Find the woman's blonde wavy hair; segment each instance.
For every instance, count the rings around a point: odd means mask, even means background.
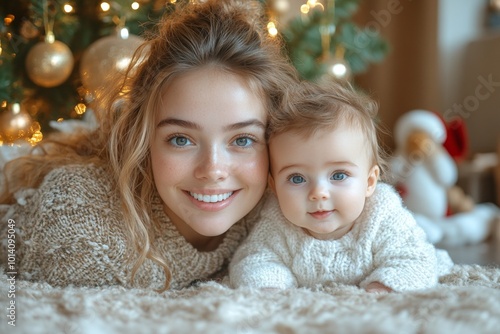
[[[155,130],[155,118],[161,102],[160,97],[165,86],[175,78],[187,72],[210,66],[242,76],[261,95],[268,113],[274,112],[281,100],[283,88],[297,81],[297,73],[284,55],[283,44],[279,38],[272,38],[266,32],[262,10],[258,1],[232,0],[208,0],[203,3],[176,5],[175,11],[162,18],[154,32],[146,37],[147,41],[137,50],[119,94],[115,92],[104,97],[108,109],[100,119],[100,129],[90,135],[80,134],[71,139],[47,141],[46,155],[30,156],[11,163],[8,178],[12,178],[14,174],[23,175],[28,170],[32,178],[6,192],[5,198],[12,200],[13,191],[28,186],[37,186],[48,171],[60,165],[78,162],[102,164],[115,176],[117,190],[121,197],[126,236],[135,253],[131,280],[146,259],[150,259],[164,268],[166,276],[165,289],[169,287],[171,275],[164,256],[157,251],[152,242],[155,238],[156,223],[152,218],[151,202],[157,195],[151,167],[150,149]]]

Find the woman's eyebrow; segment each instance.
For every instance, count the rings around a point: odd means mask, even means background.
[[[191,129],[200,130],[201,126],[199,124],[189,121],[173,118],[167,118],[162,120],[157,124],[157,128],[169,125],[174,125]],[[257,119],[251,119],[245,121],[239,122],[225,126],[223,130],[228,131],[235,130],[251,126],[256,126],[262,128],[264,131],[266,127],[264,123]]]
[[[238,122],[224,127],[225,132],[226,131],[235,130],[251,126],[256,126],[262,128],[264,131],[266,128],[265,124],[261,121],[257,119],[251,119],[242,122]]]
[[[162,120],[157,124],[157,128],[169,125],[174,125],[187,128],[199,130],[201,129],[201,126],[193,122],[188,121],[179,119],[171,118],[167,118]]]

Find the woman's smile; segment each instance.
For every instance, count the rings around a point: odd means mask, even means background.
[[[221,193],[212,195],[195,193],[184,191],[188,196],[189,200],[194,204],[195,208],[203,211],[209,211],[214,212],[222,210],[229,206],[233,201],[239,191],[234,191]]]
[[[208,203],[212,203],[219,202],[225,200],[233,194],[232,190],[231,192],[228,192],[216,194],[202,194],[193,192],[189,192],[190,195],[197,200],[200,201]]]

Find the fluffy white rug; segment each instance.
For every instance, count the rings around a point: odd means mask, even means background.
[[[2,313],[0,327],[0,333],[65,333],[69,334],[90,333],[94,334],[107,333],[277,333],[417,333],[499,333],[500,323],[500,269],[477,266],[457,265],[451,274],[443,277],[437,287],[423,291],[398,294],[370,294],[352,286],[334,285],[312,289],[298,289],[274,292],[254,291],[247,289],[233,290],[222,284],[211,282],[178,291],[170,291],[159,294],[151,290],[139,289],[128,290],[120,287],[92,288],[73,287],[57,288],[44,283],[17,281],[11,286],[6,275],[1,272],[0,297]],[[9,325],[9,306],[11,301],[15,301],[15,327]],[[15,290],[15,298],[9,295],[9,290]]]

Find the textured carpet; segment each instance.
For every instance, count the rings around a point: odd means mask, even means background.
[[[69,287],[58,288],[42,283],[17,281],[11,286],[6,275],[2,273],[0,287],[1,316],[0,333],[90,333],[94,334],[107,333],[281,333],[426,333],[500,333],[500,269],[477,266],[456,265],[450,275],[443,277],[437,287],[423,291],[398,294],[370,294],[352,286],[334,285],[313,289],[296,289],[276,292],[254,291],[248,289],[234,290],[215,282],[204,283],[188,289],[161,293],[143,289],[128,290],[120,287],[94,288]],[[9,325],[9,306],[11,301],[15,301],[15,327]],[[15,288],[15,298],[9,296],[9,291]]]

